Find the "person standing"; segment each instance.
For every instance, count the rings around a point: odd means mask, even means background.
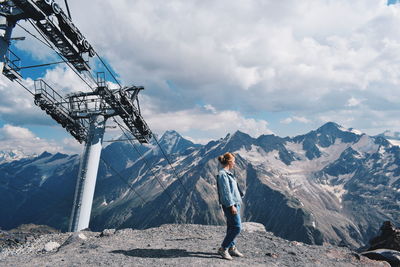
[[[217,178],[217,182],[219,201],[222,206],[227,222],[227,230],[226,235],[218,251],[223,259],[232,260],[232,256],[243,257],[244,255],[240,253],[236,246],[236,239],[241,231],[242,227],[240,213],[240,209],[242,202],[242,194],[238,185],[236,179],[231,171],[235,165],[235,156],[231,153],[228,152],[218,157],[218,161],[221,163],[222,167],[219,172]]]

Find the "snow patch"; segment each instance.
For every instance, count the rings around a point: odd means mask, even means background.
[[[320,186],[326,191],[331,193],[336,196],[340,203],[342,202],[342,198],[345,193],[347,193],[347,190],[344,189],[344,184],[337,185],[321,184]]]
[[[32,158],[37,156],[37,154],[30,155],[26,154],[22,151],[21,150],[13,149],[14,150],[4,151],[0,151],[0,164],[5,163],[11,162],[16,160],[20,160],[24,158]]]
[[[363,133],[359,130],[351,128],[349,129],[348,130],[348,131],[357,135],[362,135]]]
[[[264,150],[259,147],[255,145],[251,145],[251,149],[249,150],[247,150],[243,147],[239,150],[237,152],[240,156],[256,165],[264,164],[267,160],[267,158],[269,158],[267,154]],[[279,156],[278,154],[278,158],[279,160]]]
[[[389,141],[390,144],[396,146],[400,146],[400,140],[388,139],[386,140]]]
[[[363,135],[358,142],[352,145],[352,147],[353,149],[362,153],[365,153],[372,154],[377,152],[379,148],[379,145],[375,144],[373,139],[370,137],[366,135]]]

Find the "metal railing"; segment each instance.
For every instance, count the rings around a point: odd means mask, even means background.
[[[13,52],[9,49],[8,48],[6,59],[6,63],[9,67],[15,71],[18,71],[20,69],[21,65],[21,59]]]
[[[56,106],[62,110],[67,115],[69,114],[69,110],[67,101],[56,91],[43,80],[39,79],[34,81],[35,91],[35,95],[39,95],[42,97],[46,98],[47,102],[48,101],[55,106]]]

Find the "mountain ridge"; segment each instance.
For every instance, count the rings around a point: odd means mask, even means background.
[[[174,131],[168,132],[170,142],[166,142],[161,145],[172,150],[168,155],[172,168],[155,145],[136,146],[142,152],[140,156],[128,143],[114,143],[103,149],[102,156],[113,168],[101,161],[90,227],[95,230],[123,227],[145,228],[152,227],[168,222],[210,224],[224,224],[224,217],[219,207],[216,192],[215,174],[219,167],[216,157],[228,151],[233,152],[237,158],[237,167],[235,171],[239,184],[247,191],[244,200],[244,220],[253,220],[263,224],[267,229],[284,238],[315,244],[330,243],[334,244],[345,243],[354,247],[364,245],[384,220],[399,221],[399,210],[396,203],[400,200],[400,148],[392,145],[382,137],[372,137],[333,123],[327,123],[315,130],[292,138],[264,135],[254,138],[242,132],[236,132],[202,146],[184,141],[178,145],[184,138]],[[66,224],[70,210],[49,210],[52,215],[52,220],[45,219],[45,213],[39,212],[37,223],[45,223],[59,227]],[[71,178],[64,181],[64,191],[73,192],[76,174],[62,167],[57,173]],[[75,162],[72,169],[77,170],[77,159],[62,156],[58,161]],[[0,174],[10,168],[12,164],[2,164],[0,168]],[[57,177],[48,176],[44,181],[45,187]],[[15,162],[13,167],[23,170],[24,164]],[[41,168],[32,169],[43,177]],[[128,182],[134,190],[127,188]],[[11,198],[9,193],[3,200]],[[295,234],[289,229],[296,229]]]

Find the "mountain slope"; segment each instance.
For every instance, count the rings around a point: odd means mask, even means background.
[[[228,151],[235,153],[237,160],[235,171],[238,181],[246,192],[243,212],[244,220],[262,223],[267,229],[284,238],[314,244],[330,243],[357,246],[365,244],[379,228],[383,220],[400,221],[400,148],[392,145],[383,137],[371,137],[351,129],[346,129],[334,123],[327,123],[316,130],[293,138],[265,135],[255,138],[239,131],[204,145],[196,145],[182,138],[178,133],[171,131],[164,134],[159,143],[168,153],[172,168],[155,144],[138,147],[139,154],[129,144],[113,143],[104,149],[102,157],[120,173],[115,173],[108,165],[101,162],[96,190],[90,227],[95,230],[123,227],[145,228],[172,223],[224,224],[224,217],[218,205],[215,177],[219,167],[216,157]],[[3,201],[11,204],[12,195],[5,193]],[[70,173],[71,189],[76,178]],[[24,168],[21,161],[20,169],[29,168],[29,160]],[[10,164],[0,165],[0,170],[4,167],[11,168]],[[68,168],[77,169],[76,162]],[[69,214],[69,210],[55,213]],[[45,218],[40,223],[48,223]],[[17,222],[26,222],[20,218]],[[47,179],[60,180],[56,177]]]

